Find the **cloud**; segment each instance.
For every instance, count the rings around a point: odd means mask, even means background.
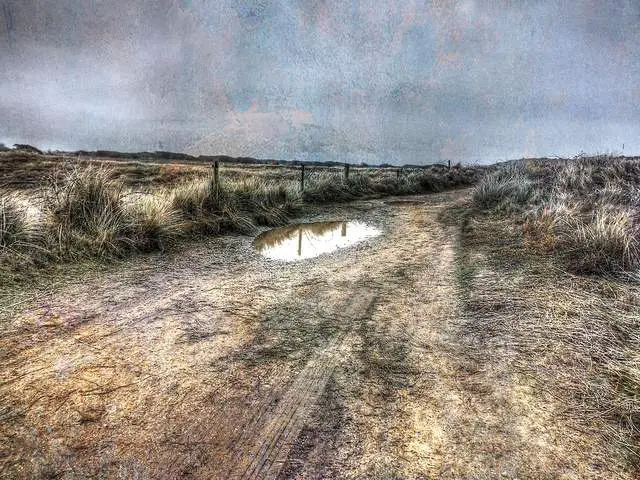
[[[599,151],[618,148],[623,143],[640,153],[635,134],[639,123],[640,37],[636,30],[640,7],[629,0],[602,2],[591,0],[549,2],[500,0],[482,2],[475,0],[392,0],[242,1],[173,0],[113,2],[87,2],[80,0],[0,0],[0,139],[44,145],[66,145],[72,148],[167,149],[190,149],[260,156],[304,156],[340,160],[348,156],[416,163],[446,159],[494,160],[524,155],[573,154],[580,150]]]

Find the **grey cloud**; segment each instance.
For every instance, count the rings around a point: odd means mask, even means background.
[[[359,159],[418,163],[446,159],[487,161],[527,155],[574,154],[581,150],[596,151],[619,149],[622,142],[639,153],[638,133],[640,81],[640,34],[636,32],[640,6],[631,0],[544,1],[409,0],[405,2],[362,0],[273,1],[261,0],[160,0],[156,1],[0,0],[0,140],[71,148],[168,149],[292,158]]]

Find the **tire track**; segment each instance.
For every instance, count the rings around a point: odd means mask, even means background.
[[[263,479],[276,479],[294,443],[301,431],[309,413],[323,393],[327,383],[337,365],[349,351],[355,336],[350,329],[343,334],[334,339],[326,348],[312,356],[272,411],[272,405],[278,400],[274,395],[257,407],[256,412],[233,447],[230,457],[234,459],[232,467],[225,478],[254,480]],[[370,290],[358,290],[339,311],[339,316],[348,324],[356,324],[355,320],[364,316],[373,307],[376,297]]]

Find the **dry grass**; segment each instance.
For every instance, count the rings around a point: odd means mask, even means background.
[[[599,273],[629,271],[640,268],[640,232],[637,221],[640,204],[640,162],[636,159],[613,158],[600,156],[567,160],[525,161],[504,166],[483,178],[474,189],[473,202],[476,207],[495,212],[524,212],[524,233],[529,247],[540,252],[555,253],[561,256],[567,269],[577,273]]]
[[[5,152],[0,151],[0,187],[13,190],[31,191],[40,188],[50,176],[61,170],[70,171],[77,167],[89,164],[96,166],[108,166],[113,172],[114,178],[123,183],[126,187],[133,188],[148,187],[162,185],[170,185],[206,176],[210,169],[210,165],[187,165],[171,163],[161,164],[130,160],[119,160],[55,155],[42,155],[21,151],[10,150]]]
[[[397,171],[354,167],[349,178],[344,178],[341,168],[308,168],[304,192],[300,192],[299,169],[268,166],[225,166],[216,187],[212,169],[206,165],[184,167],[175,165],[150,165],[138,162],[63,162],[67,159],[32,154],[9,152],[0,160],[0,179],[10,166],[16,167],[13,178],[22,182],[31,175],[41,186],[30,190],[32,208],[40,201],[40,212],[35,223],[29,224],[30,249],[24,239],[18,241],[19,235],[26,235],[26,224],[18,221],[24,216],[13,201],[5,201],[6,226],[3,230],[3,245],[10,243],[24,247],[20,255],[30,258],[36,255],[42,260],[62,260],[93,257],[123,256],[138,251],[164,250],[182,238],[231,232],[250,233],[258,226],[276,226],[284,224],[307,203],[341,202],[364,197],[437,191],[470,184],[477,178],[480,170],[473,168],[458,168],[449,170],[438,167],[406,171],[399,175]],[[154,188],[139,189],[145,182],[131,180],[133,171],[155,180]],[[153,173],[158,169],[163,172],[162,181]]]
[[[349,178],[345,178],[338,173],[327,171],[320,171],[311,176],[305,189],[303,197],[308,202],[319,203],[347,201],[365,196],[380,195],[401,195],[427,193],[433,193],[455,188],[472,185],[478,180],[480,173],[479,169],[470,168],[449,170],[432,167],[431,169],[402,171],[398,175],[398,170],[384,171],[377,171],[373,169],[362,169],[353,171]]]
[[[143,251],[163,250],[185,235],[185,222],[179,211],[175,209],[168,198],[156,195],[145,195],[127,207],[128,213],[131,223],[132,240],[137,249]]]
[[[473,193],[473,201],[479,208],[486,209],[498,209],[507,211],[520,209],[530,200],[534,193],[534,184],[523,167],[518,164],[514,164],[498,169],[482,178],[474,188]]]
[[[44,208],[46,219],[45,228],[50,231],[49,239],[54,241],[55,252],[63,256],[74,256],[87,252],[101,256],[111,252],[121,254],[134,245],[130,236],[130,219],[125,208],[123,185],[112,178],[110,171],[104,168],[77,168],[66,174],[56,173],[49,178],[44,198]]]
[[[24,250],[33,244],[36,239],[38,233],[34,227],[33,222],[30,220],[27,206],[18,199],[16,195],[0,192],[0,255],[6,255]]]
[[[511,366],[535,381],[538,387],[569,406],[564,414],[581,431],[603,445],[596,462],[618,464],[620,469],[636,471],[640,462],[640,370],[638,366],[640,347],[640,292],[638,270],[640,263],[638,219],[640,175],[640,162],[636,159],[601,157],[566,160],[524,161],[488,176],[475,188],[471,209],[462,225],[460,269],[468,273],[460,284],[463,294],[460,299],[467,313],[467,324],[463,332],[476,361],[494,366],[507,358]],[[528,185],[533,191],[526,195],[518,194],[519,185]]]
[[[9,453],[2,467],[9,478],[36,477],[227,478],[225,466],[234,455],[253,451],[245,436],[270,448],[269,426],[297,376],[317,353],[339,355],[338,364],[316,409],[300,406],[306,429],[296,438],[279,438],[293,444],[282,478],[635,478],[623,462],[633,458],[626,445],[635,444],[632,427],[637,404],[634,385],[634,344],[637,340],[638,292],[621,281],[577,276],[557,270],[551,257],[538,258],[522,246],[520,225],[509,217],[471,216],[460,241],[464,255],[457,276],[452,275],[453,247],[448,233],[435,222],[435,207],[445,196],[432,196],[421,206],[404,205],[387,212],[381,201],[366,214],[368,219],[389,218],[389,240],[358,252],[315,263],[269,268],[258,258],[225,255],[229,242],[213,242],[194,247],[185,255],[153,255],[73,281],[19,309],[2,334],[4,372],[0,382],[2,450]],[[344,349],[327,352],[326,347],[348,330],[353,332]],[[373,293],[376,301],[370,308],[349,311],[348,305]],[[355,205],[326,210],[356,214]],[[457,299],[455,279],[469,294]]]
[[[553,257],[534,254],[523,243],[521,234],[509,218],[473,216],[467,227],[463,228],[458,259],[467,275],[460,287],[464,294],[459,298],[467,319],[461,331],[461,343],[468,346],[464,349],[482,369],[497,369],[505,361],[516,373],[533,380],[536,388],[565,405],[560,421],[569,421],[577,432],[584,432],[594,445],[600,444],[594,464],[617,466],[620,471],[636,471],[640,457],[639,437],[640,421],[640,370],[638,366],[640,347],[640,288],[637,281],[593,276],[577,276],[558,268]]]
[[[635,270],[640,264],[640,249],[638,243],[640,236],[635,221],[636,212],[632,209],[623,207],[619,210],[613,206],[606,208],[597,208],[591,214],[579,216],[558,216],[555,221],[555,229],[558,248],[562,250],[566,261],[573,271],[578,272],[590,273],[624,271]]]

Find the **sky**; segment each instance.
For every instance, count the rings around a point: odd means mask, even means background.
[[[621,0],[521,1],[501,0],[245,0],[0,0],[0,143],[27,143],[49,149],[169,150],[197,154],[401,164],[423,164],[449,160],[485,163],[522,157],[571,156],[581,153],[640,153],[640,1]]]

